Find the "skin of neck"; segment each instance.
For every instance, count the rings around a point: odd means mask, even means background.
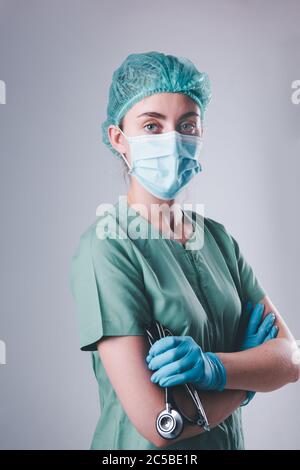
[[[130,186],[127,195],[127,203],[137,212],[155,226],[159,230],[173,239],[178,239],[184,241],[192,232],[192,225],[186,220],[180,208],[181,204],[178,198],[167,200],[158,198],[145,189],[132,175],[130,178]],[[166,213],[166,217],[163,216],[163,208],[169,209]]]

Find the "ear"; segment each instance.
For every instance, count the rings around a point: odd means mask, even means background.
[[[126,148],[124,142],[125,142],[125,138],[118,128],[114,125],[110,125],[108,128],[108,136],[112,147],[120,153],[124,153],[126,152]]]

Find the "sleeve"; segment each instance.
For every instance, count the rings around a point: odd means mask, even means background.
[[[259,279],[255,273],[253,269],[244,256],[238,243],[234,237],[230,235],[234,249],[235,256],[238,269],[242,299],[243,306],[249,299],[253,304],[255,304],[260,301],[266,294],[266,292]]]
[[[222,223],[221,223],[209,218],[205,218],[205,223],[216,240],[228,267],[242,303],[243,305],[249,300],[255,304],[261,300],[266,294],[266,292],[259,279],[243,253],[238,242],[231,234]]]
[[[230,234],[230,238],[234,249],[235,262],[237,267],[240,295],[242,305],[242,309],[239,323],[235,340],[235,350],[240,350],[240,345],[245,335],[246,328],[248,323],[249,316],[245,314],[245,305],[248,300],[252,302],[253,308],[266,294],[265,290],[250,264],[248,262],[242,252],[237,240]]]
[[[80,350],[85,351],[93,351],[97,349],[96,344],[103,336],[140,335],[145,335],[145,328],[149,325],[151,314],[145,291],[142,270],[138,263],[132,248],[128,239],[115,239],[111,238],[99,239],[94,230],[90,230],[81,236],[79,244],[71,260],[70,281],[72,294],[75,300],[78,319],[80,340]]]
[[[246,303],[249,300],[254,305],[261,301],[264,296],[267,295],[266,291],[252,267],[244,255],[239,244],[223,224],[212,219],[206,217],[206,225],[215,238],[224,258],[239,296],[241,303],[241,308],[240,317],[233,347],[233,350],[239,350],[240,343],[244,336],[249,316],[244,314]]]

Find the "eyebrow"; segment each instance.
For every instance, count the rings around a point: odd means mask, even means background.
[[[160,113],[154,112],[146,112],[137,116],[137,118],[139,118],[145,116],[155,117],[166,120],[167,118],[168,117]],[[187,113],[186,113],[181,116],[180,119],[185,118],[192,116],[201,116],[197,113],[192,111]]]

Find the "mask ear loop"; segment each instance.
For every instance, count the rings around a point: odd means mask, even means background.
[[[122,157],[124,160],[130,171],[129,170],[129,174],[132,169],[132,167],[128,162],[124,154],[124,153],[119,152]],[[126,139],[128,138],[126,136],[117,124],[116,126]]]
[[[125,155],[122,153],[120,153],[120,154],[124,160],[129,169],[129,173],[132,169],[132,166],[130,166],[126,158],[125,159]]]

